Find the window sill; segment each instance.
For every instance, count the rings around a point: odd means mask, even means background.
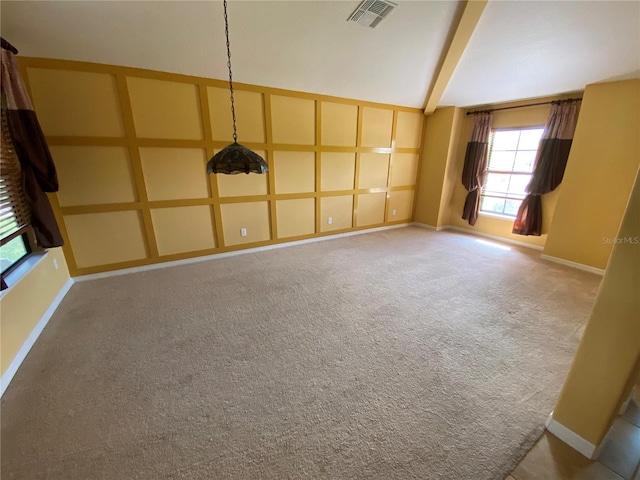
[[[514,216],[510,216],[502,214],[487,212],[479,211],[479,216],[485,216],[489,217],[503,220],[512,222],[515,221],[516,217]]]
[[[25,260],[20,263],[21,264],[3,278],[6,283],[8,288],[0,292],[0,299],[11,290],[14,285],[15,285],[38,265],[47,255],[47,251],[39,252],[31,253]]]

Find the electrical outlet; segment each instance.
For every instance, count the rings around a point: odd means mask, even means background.
[[[332,217],[328,217],[327,223],[330,225],[332,224]]]
[[[240,233],[242,237],[246,237],[247,236],[247,232],[246,228],[241,228]]]
[[[395,216],[396,214],[396,209],[393,209],[392,212],[392,216]]]

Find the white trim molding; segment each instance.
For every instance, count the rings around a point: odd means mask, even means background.
[[[584,456],[592,460],[597,459],[604,444],[604,442],[599,447],[589,442],[559,422],[553,419],[552,414],[551,414],[545,423],[545,427],[549,432],[580,453]]]
[[[22,345],[11,362],[7,370],[2,376],[0,380],[0,397],[3,395],[22,363],[51,318],[59,305],[70,289],[74,282],[73,278],[69,278],[60,290]]]
[[[0,299],[6,295],[12,290],[14,286],[18,284],[23,277],[24,277],[42,261],[47,257],[48,251],[32,253],[12,271],[4,277],[8,287],[0,292]]]
[[[417,222],[413,222],[411,225],[421,228],[436,231],[441,231],[448,230],[475,235],[491,239],[497,241],[542,251],[543,247],[523,242],[500,236],[488,234],[465,228],[451,225],[445,225],[436,227],[434,226]]]
[[[466,233],[483,237],[498,241],[532,249],[542,251],[543,247],[524,242],[522,242],[508,238],[484,233],[473,230],[451,225],[447,225],[449,226],[443,227],[443,229]]]
[[[147,265],[92,274],[85,275],[74,277],[74,282],[80,282],[147,271],[195,263],[241,255],[283,248],[322,241],[357,235],[407,227],[411,223],[403,223],[394,225],[373,228],[328,235],[301,240],[281,243],[252,248],[243,249],[215,254],[190,258]]]
[[[511,244],[536,250],[543,251],[543,247],[519,241],[504,237],[488,234],[474,230],[452,225],[447,225],[435,227],[430,225],[414,222],[410,225],[430,230],[437,231],[449,230],[483,237],[505,243]],[[557,263],[592,273],[602,276],[605,270],[552,256],[541,253],[540,258]]]
[[[604,269],[601,269],[571,261],[556,257],[544,254],[542,254],[540,258],[557,263],[575,268],[602,276],[604,273]]]
[[[439,231],[446,230],[448,226],[434,226],[422,223],[416,222],[414,222],[410,225],[425,229],[435,231]]]

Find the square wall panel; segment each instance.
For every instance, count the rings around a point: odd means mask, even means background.
[[[261,93],[234,89],[234,103],[236,114],[236,123],[239,143],[250,142],[265,143],[266,139],[265,132],[263,97]],[[231,110],[230,94],[227,88],[207,87],[211,124],[212,139],[218,141],[233,141],[233,124]]]
[[[413,211],[413,206],[414,190],[399,190],[390,192],[390,194],[388,205],[388,221],[393,222],[393,221],[408,220],[411,218]],[[393,210],[396,210],[396,214],[393,216]]]
[[[117,212],[96,213],[64,216],[64,221],[77,266],[81,268],[147,258],[147,251],[143,225],[139,211],[121,211]]]
[[[198,140],[203,139],[200,101],[200,97],[197,85],[192,84],[134,77],[127,77],[127,81],[137,138],[177,139]]]
[[[219,197],[266,195],[268,192],[268,179],[269,173],[265,174],[258,174],[253,173],[249,174],[239,174],[233,175],[217,174],[215,175],[218,186]],[[267,155],[265,151],[254,151],[264,159],[267,160]]]
[[[362,226],[380,224],[384,222],[385,207],[386,197],[386,193],[371,193],[369,194],[362,194],[358,195],[357,220],[357,226]]]
[[[327,102],[321,102],[321,141],[322,145],[335,146],[356,146],[357,130],[357,117],[358,111],[357,106]]]
[[[220,207],[225,246],[230,246],[268,240],[271,238],[270,232],[269,209],[268,202],[262,201],[260,202],[253,202],[222,204]],[[246,229],[246,236],[241,236],[241,229]]]
[[[120,99],[115,76],[108,74],[33,68],[28,68],[27,73],[35,110],[44,133],[49,136],[73,136],[126,137],[120,105]]]
[[[323,191],[350,190],[354,189],[355,165],[355,153],[346,153],[324,152],[320,154],[321,156],[321,187]]]
[[[345,196],[333,196],[321,198],[321,232],[346,229],[352,227],[353,213],[353,195],[347,195]],[[331,217],[331,224],[328,223],[329,217]]]
[[[418,154],[397,153],[392,155],[392,165],[390,186],[401,186],[414,185],[416,181],[416,176],[418,164]]]
[[[208,178],[206,172],[206,155],[204,149],[190,148],[143,147],[139,149],[145,181],[148,197],[150,201],[161,200],[199,198],[209,198]]]
[[[266,195],[268,192],[268,174],[260,174],[250,173],[252,174],[222,175],[216,175],[218,186],[219,196],[224,197],[245,196]]]
[[[280,238],[311,234],[315,233],[315,199],[310,198],[305,199],[283,200],[276,201],[277,231],[279,239]]]
[[[367,147],[384,147],[389,148],[391,144],[393,120],[393,111],[391,110],[368,107],[364,107],[363,112],[362,139],[362,146]]]
[[[137,201],[136,189],[131,166],[128,147],[86,146],[51,146],[50,150],[56,167],[59,183],[58,199],[61,206],[85,205],[133,202]]]
[[[207,205],[199,206],[175,207],[168,208],[152,209],[151,213],[159,254],[165,255],[203,250],[215,248],[215,239],[211,207]]]
[[[389,162],[390,154],[364,153],[360,155],[360,162],[358,188],[383,188],[387,187],[387,182],[389,171]]]
[[[271,104],[272,138],[273,143],[280,144],[290,144],[315,145],[315,102],[311,100],[289,97],[275,95],[271,95]]]
[[[276,194],[315,192],[315,152],[302,152],[276,151],[274,154],[274,169]]]
[[[398,112],[396,131],[396,141],[395,146],[399,148],[419,148],[421,142],[424,114],[421,112],[412,113],[408,112]]]

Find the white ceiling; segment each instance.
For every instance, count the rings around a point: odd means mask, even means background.
[[[586,84],[608,80],[640,77],[640,1],[490,1],[486,8],[440,101],[440,105],[470,106],[494,103],[506,100],[523,99],[574,91],[583,89]]]
[[[399,6],[374,30],[346,21],[360,1],[229,1],[229,15],[234,81],[422,108],[464,4],[458,1],[399,1]],[[439,104],[469,106],[555,94],[582,89],[586,84],[613,78],[640,77],[640,2],[570,2],[490,1]],[[221,1],[114,1],[110,2],[54,1],[0,1],[2,36],[14,44],[22,55],[106,63],[223,79],[227,76]]]

